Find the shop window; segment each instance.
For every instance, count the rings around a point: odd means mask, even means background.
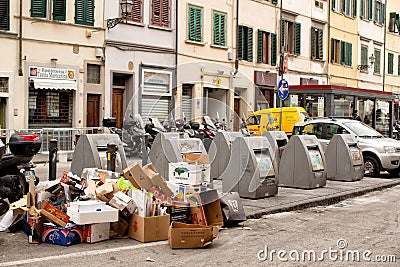
[[[283,43],[284,47],[284,52],[285,52],[296,55],[300,55],[301,49],[301,24],[299,23],[294,22],[285,20],[282,20],[281,42]]]
[[[0,0],[0,30],[3,30],[8,31],[10,28],[10,1],[8,0]]]
[[[270,64],[274,66],[276,65],[277,53],[277,39],[276,34],[272,33],[270,33],[260,30],[258,30],[257,39],[257,62],[259,63]]]
[[[322,60],[323,58],[323,30],[318,28],[312,27],[311,28],[311,58],[314,59],[318,59]]]
[[[8,93],[9,91],[9,78],[7,77],[0,77],[0,92],[4,93]]]
[[[364,19],[372,20],[373,10],[373,0],[361,0],[360,5],[360,17]]]
[[[189,41],[198,42],[202,42],[203,38],[202,33],[203,22],[202,21],[203,14],[203,9],[199,7],[189,6],[188,9],[188,39]]]
[[[388,53],[388,74],[393,74],[393,69],[394,59],[394,55],[392,53]]]
[[[170,1],[168,0],[152,0],[151,5],[152,9],[151,18],[151,25],[167,28],[170,28]]]
[[[251,62],[253,61],[253,29],[250,27],[239,25],[238,46],[238,58],[242,60],[245,60]]]
[[[226,14],[218,12],[214,12],[213,17],[213,44],[219,46],[225,47],[226,45]]]
[[[374,16],[374,22],[378,24],[383,25],[385,24],[385,4],[379,1],[375,1]]]
[[[75,23],[78,24],[92,26],[94,25],[94,0],[75,0]]]
[[[380,64],[381,58],[380,60],[381,54],[381,50],[377,49],[375,49],[374,52],[375,57],[374,68],[374,74],[380,74]]]
[[[144,22],[143,21],[143,4],[142,0],[132,0],[133,6],[131,14],[130,14],[126,16],[125,14],[121,14],[122,17],[129,21],[140,23]],[[122,13],[122,10],[121,11]]]
[[[98,84],[100,84],[100,74],[101,66],[96,64],[87,64],[87,83]]]

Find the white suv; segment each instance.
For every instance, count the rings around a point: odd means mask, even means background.
[[[381,171],[387,171],[394,176],[398,176],[400,172],[400,141],[385,137],[375,130],[359,121],[350,119],[328,118],[321,118],[295,124],[293,131],[293,135],[306,134],[311,134],[316,135],[324,151],[334,134],[352,134],[356,135],[363,155],[366,174],[374,176],[378,176]]]

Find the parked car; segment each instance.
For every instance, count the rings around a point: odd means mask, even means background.
[[[366,174],[374,176],[379,175],[381,171],[388,171],[391,175],[398,176],[400,172],[399,164],[400,158],[400,141],[385,137],[375,130],[363,123],[356,120],[333,118],[321,118],[295,124],[293,131],[293,135],[306,134],[316,135],[321,145],[323,150],[325,150],[334,134],[352,134],[356,135],[363,155]]]

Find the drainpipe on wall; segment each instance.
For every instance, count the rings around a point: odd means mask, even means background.
[[[18,75],[21,76],[23,76],[22,65],[22,0],[20,0],[19,3],[19,52],[18,50],[19,54],[18,56],[19,62]]]
[[[235,66],[235,70],[233,76],[237,74],[238,72],[239,65],[238,52],[238,45],[239,39],[238,41],[239,29],[239,0],[237,0],[236,3],[236,47]]]
[[[331,15],[330,17],[331,11],[331,1],[328,1],[328,22],[327,29],[328,27],[327,36],[327,53],[326,57],[327,67],[327,85],[331,84],[330,83],[330,56],[332,47],[330,46],[331,26],[330,28],[331,22]]]

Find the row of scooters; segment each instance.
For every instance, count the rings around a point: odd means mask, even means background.
[[[110,125],[103,120],[103,126],[109,129],[110,133],[114,133],[119,135],[124,144],[124,149],[127,156],[130,157],[137,156],[142,157],[143,149],[143,145],[149,151],[157,134],[161,132],[181,132],[186,134],[191,138],[198,138],[202,140],[206,147],[208,147],[218,131],[226,131],[227,127],[225,119],[220,120],[218,115],[216,119],[212,119],[208,116],[203,116],[199,119],[202,123],[192,120],[187,120],[183,114],[183,118],[175,120],[173,118],[160,122],[156,117],[149,117],[147,122],[145,123],[140,114],[129,115],[129,119],[124,121],[122,129],[116,128],[114,124]],[[250,136],[245,120],[242,118],[241,130],[244,136]]]

